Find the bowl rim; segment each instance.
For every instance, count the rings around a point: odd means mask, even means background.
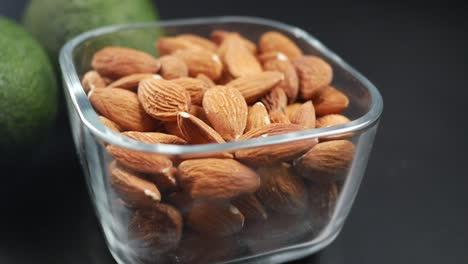
[[[307,32],[297,27],[280,22],[263,18],[240,16],[224,16],[220,17],[207,17],[164,20],[158,22],[140,23],[121,25],[115,25],[98,28],[81,34],[68,41],[62,48],[60,52],[59,62],[65,84],[64,88],[68,94],[72,104],[82,122],[94,136],[110,144],[131,150],[171,155],[177,155],[226,151],[285,143],[295,141],[355,132],[363,130],[371,126],[378,121],[383,109],[383,101],[380,93],[376,87],[366,78],[318,40]],[[297,38],[301,38],[316,49],[327,59],[334,62],[348,72],[355,78],[368,90],[371,97],[371,103],[369,111],[360,117],[348,123],[331,127],[309,129],[278,135],[233,142],[192,145],[157,144],[146,143],[129,138],[113,131],[102,124],[90,103],[83,89],[73,61],[73,52],[76,47],[90,39],[106,34],[127,30],[173,26],[213,24],[211,23],[235,23],[254,24],[272,27],[290,33]]]

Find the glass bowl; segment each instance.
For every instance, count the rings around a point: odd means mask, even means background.
[[[298,28],[270,20],[247,17],[217,17],[174,20],[154,23],[110,26],[84,33],[69,41],[63,48],[60,55],[60,63],[63,76],[66,101],[76,149],[87,181],[89,192],[111,253],[118,263],[278,263],[300,258],[314,253],[330,244],[340,232],[358,191],[367,163],[383,106],[379,92],[369,81],[311,35]],[[235,31],[256,42],[264,31],[278,31],[289,37],[307,54],[320,56],[332,66],[334,73],[333,86],[337,87],[349,97],[350,103],[345,113],[352,121],[346,124],[248,140],[220,144],[182,145],[149,144],[133,140],[112,131],[102,124],[81,86],[80,78],[90,67],[90,62],[94,53],[106,45],[124,45],[155,53],[152,43],[160,35],[174,35],[182,33],[191,33],[207,36],[215,29]],[[281,197],[277,197],[276,189],[263,190],[261,201],[274,200],[273,204],[264,205],[266,219],[252,220],[246,217],[237,233],[226,236],[212,236],[200,231],[196,232],[185,224],[186,215],[181,211],[184,221],[181,239],[167,230],[176,230],[170,223],[156,223],[155,208],[136,209],[121,200],[110,182],[109,166],[114,158],[105,150],[110,144],[135,154],[147,153],[167,157],[177,165],[178,161],[199,156],[221,155],[220,153],[255,150],[266,152],[277,146],[293,151],[308,145],[312,140],[339,137],[352,142],[355,148],[347,167],[325,177],[307,169],[295,169],[297,161],[276,161],[262,166],[264,177],[281,174],[281,168],[286,167],[301,187],[293,191],[283,190],[282,195],[298,196],[303,203],[294,210],[282,209]],[[174,205],[179,202],[169,196],[172,186],[163,191],[161,203]],[[145,219],[145,223],[135,222],[137,213]],[[205,230],[210,232],[219,226],[208,224]],[[227,201],[240,207],[238,197]],[[250,164],[251,169],[258,171],[257,164]],[[209,221],[216,223],[218,213]],[[146,39],[151,39],[151,45],[142,42]],[[293,203],[298,200],[284,198]],[[144,229],[146,233],[139,232],[138,228]],[[258,192],[253,197],[259,198]]]

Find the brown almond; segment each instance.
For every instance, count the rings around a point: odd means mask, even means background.
[[[204,122],[198,118],[188,113],[184,112],[180,112],[178,115],[177,121],[181,132],[184,138],[191,144],[196,144],[219,143],[223,143],[225,142],[221,136],[217,132]]]
[[[158,132],[145,132],[129,131],[127,132],[123,132],[122,135],[140,141],[147,143],[154,144],[169,144],[182,145],[187,144],[187,142],[181,138],[174,135],[167,134]]]
[[[270,60],[264,63],[264,70],[269,71],[275,71],[283,73],[284,77],[282,81],[278,83],[276,87],[282,89],[286,94],[289,103],[295,102],[299,91],[299,81],[294,65],[288,60],[280,60],[276,59],[274,60]]]
[[[310,129],[315,128],[316,122],[316,118],[314,106],[311,101],[307,101],[300,106],[293,115],[291,119],[291,123],[300,125],[305,129]]]
[[[161,200],[161,195],[159,191],[156,186],[152,183],[141,178],[137,173],[133,172],[118,164],[115,161],[110,164],[109,168],[110,174],[110,181],[111,185],[115,191],[124,202],[128,205],[135,208],[143,208],[151,206]]]
[[[196,78],[203,81],[204,83],[205,81],[205,85],[210,88],[211,87],[212,87],[216,85],[213,81],[214,80],[212,80],[204,74],[201,73],[197,75]]]
[[[275,111],[279,111],[284,113],[288,103],[288,99],[286,94],[284,90],[276,86],[267,94],[261,99],[262,102],[265,106],[269,112]]]
[[[248,107],[241,93],[237,90],[233,88],[221,86],[216,86],[206,91],[203,100],[203,107],[208,119],[215,130],[227,141],[231,141],[236,140],[242,135],[246,125],[248,112]]]
[[[245,38],[238,33],[236,32],[231,32],[220,30],[216,30],[212,32],[211,37],[212,41],[219,45],[220,45],[229,37],[235,36],[236,37],[240,39],[242,43],[252,54],[256,54],[256,50],[257,50],[255,43]]]
[[[162,78],[158,75],[154,74],[149,74],[145,73],[143,74],[140,73],[136,74],[132,74],[121,78],[109,84],[107,87],[112,88],[119,88],[126,89],[134,91],[137,91],[138,85],[141,80],[151,78],[158,79]]]
[[[228,200],[243,194],[252,193],[256,191],[260,184],[259,178],[257,174],[246,166],[235,160],[231,159],[216,159],[210,158],[208,159],[196,159],[183,161],[179,166],[178,180],[183,190],[190,194],[191,198],[204,198],[212,200]]]
[[[294,162],[296,170],[304,177],[308,179],[320,182],[329,181],[339,176],[349,168],[354,158],[355,151],[355,147],[353,143],[347,140],[334,140],[320,143],[315,146],[304,155]]]
[[[178,112],[184,111],[188,111],[191,102],[189,93],[180,85],[174,82],[161,79],[157,80],[153,79],[146,79],[140,82],[138,90],[138,98],[146,112],[154,118],[164,121],[176,121]]]
[[[313,183],[309,184],[308,189],[309,197],[308,201],[309,207],[309,215],[310,219],[314,219],[314,230],[322,230],[329,222],[334,213],[335,205],[338,199],[339,191],[336,183],[331,182],[329,183],[323,183],[319,184]]]
[[[262,102],[257,102],[251,107],[249,109],[246,127],[245,132],[247,132],[253,129],[263,127],[271,123],[270,120],[268,113],[265,107]]]
[[[99,118],[104,125],[108,128],[117,133],[120,133],[122,130],[122,128],[114,122],[110,120],[103,116],[99,116]]]
[[[262,53],[257,56],[258,60],[263,64],[264,64],[271,60],[289,61],[289,58],[284,54],[280,52],[276,51],[272,51],[268,52]]]
[[[166,156],[159,154],[136,151],[131,150],[112,145],[110,145],[105,148],[113,157],[123,165],[128,168],[136,171],[141,173],[164,174],[168,172],[172,168],[172,163],[170,159]]]
[[[281,111],[277,110],[273,110],[269,112],[269,117],[271,121],[271,123],[281,123],[290,124],[291,122],[285,113]]]
[[[349,104],[349,100],[347,96],[343,93],[335,88],[329,86],[319,92],[313,100],[317,115],[322,116],[330,114],[339,114],[343,112],[347,108]]]
[[[189,76],[195,77],[199,74],[203,74],[207,76],[213,80],[217,80],[222,75],[223,65],[218,55],[212,52],[205,50],[179,50],[174,53],[174,56],[176,56],[183,60],[187,66],[189,71]]]
[[[115,123],[124,130],[141,131],[154,131],[157,127],[157,121],[153,119],[148,115],[146,113],[140,103],[136,94],[127,90],[115,88],[107,88],[105,89],[96,89],[91,93],[89,95],[89,100],[96,111]]]
[[[149,210],[148,208],[137,210],[134,212],[129,225],[129,234],[131,240],[138,243],[137,248],[146,248],[149,250],[148,254],[160,254],[176,248],[180,241],[182,235],[183,225],[182,217],[176,209],[169,205],[161,203],[153,205]]]
[[[184,61],[181,59],[175,56],[169,55],[167,55],[160,58],[161,66],[160,73],[163,78],[167,80],[179,78],[188,76],[188,68]]]
[[[259,44],[260,49],[262,53],[274,51],[280,52],[286,55],[289,59],[294,59],[302,56],[302,52],[296,44],[289,38],[283,34],[279,32],[274,31],[270,31],[265,33],[260,37]]]
[[[259,62],[255,56],[243,45],[241,39],[237,37],[229,37],[224,41],[223,45],[226,45],[224,51],[221,51],[221,55],[224,63],[226,65],[227,69],[232,76],[236,78],[260,73],[262,72],[262,68]]]
[[[203,49],[203,48],[196,44],[186,39],[174,37],[162,37],[157,40],[155,46],[161,56],[173,54],[175,52],[181,50],[198,50]]]
[[[316,127],[318,128],[329,127],[344,124],[345,124],[352,121],[346,117],[342,115],[336,114],[330,114],[321,117],[316,120]]]
[[[203,108],[203,107],[196,105],[192,105],[189,113],[194,116],[198,118],[204,122],[208,125],[211,126],[210,121],[209,121],[205,111]]]
[[[176,136],[180,138],[184,138],[184,137],[181,132],[178,125],[177,121],[165,121],[167,122],[163,122],[164,131],[169,134],[175,135]]]
[[[176,36],[177,39],[181,39],[186,40],[205,49],[210,51],[215,52],[217,48],[217,45],[210,40],[199,36],[194,34],[181,34]]]
[[[247,194],[233,200],[232,203],[234,206],[238,208],[241,213],[245,216],[247,222],[248,221],[265,220],[268,218],[268,214],[263,206],[254,194]]]
[[[276,72],[266,71],[261,73],[250,75],[238,78],[228,83],[226,86],[239,90],[244,97],[247,103],[251,104],[255,102],[260,98],[272,90],[284,77],[283,73]]]
[[[129,48],[121,47],[106,47],[95,53],[92,62],[92,67],[102,76],[108,77],[112,79],[117,79],[129,75],[137,73],[156,73],[160,67],[160,62],[151,55],[144,52]]]
[[[170,121],[166,122],[163,122],[163,125],[166,132],[170,134],[174,135],[180,138],[184,138],[177,122],[178,121]],[[191,105],[189,113],[196,117],[200,119],[208,125],[210,125],[209,121],[206,116],[206,114],[203,108],[199,106],[195,105]]]
[[[97,88],[101,88],[106,87],[106,83],[97,71],[88,71],[83,77],[81,82],[84,92],[87,93],[91,90]]]
[[[221,237],[230,236],[240,231],[244,225],[244,217],[240,211],[234,206],[228,203],[202,202],[195,202],[187,216],[187,225],[200,234],[211,237]]]
[[[329,64],[322,59],[318,57],[314,56],[303,56],[298,58],[293,62],[297,72],[299,78],[300,88],[300,96],[305,100],[311,99],[321,91],[321,90],[326,88],[331,82],[333,77],[333,73],[332,68]]]
[[[295,175],[288,164],[283,163],[272,167],[271,166],[259,168],[256,172],[260,175],[262,184],[256,193],[256,195],[261,203],[275,212],[289,214],[303,214],[307,209],[307,193],[306,188],[301,178]]]
[[[168,192],[179,191],[180,189],[176,179],[177,168],[171,167],[164,170],[159,173],[152,173],[145,175],[145,178],[155,183],[159,190],[163,191],[164,192]],[[171,158],[175,159],[175,156]]]
[[[194,200],[186,193],[182,191],[178,191],[180,192],[174,192],[170,194],[166,197],[166,202],[172,205],[179,210],[180,213],[184,216],[189,212],[194,202]]]
[[[289,105],[288,105],[285,110],[286,115],[287,115],[290,120],[294,117],[293,116],[297,110],[297,109],[301,107],[303,105],[300,103],[294,103]]]
[[[189,94],[191,99],[191,103],[195,105],[201,105],[202,103],[203,98],[204,94],[208,88],[209,88],[204,81],[195,78],[185,77],[181,77],[183,78],[178,78],[171,81],[183,87]]]

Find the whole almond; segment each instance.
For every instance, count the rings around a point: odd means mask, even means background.
[[[102,76],[108,77],[113,79],[117,79],[129,75],[137,73],[156,73],[160,67],[160,62],[152,56],[144,52],[129,48],[121,47],[106,47],[95,53],[92,62],[92,67]]]
[[[301,107],[303,105],[300,103],[294,103],[289,105],[288,105],[285,110],[286,115],[287,115],[290,120],[294,117],[293,116],[297,110],[297,109]]]
[[[250,75],[238,78],[228,83],[226,86],[239,90],[244,97],[247,103],[250,104],[256,102],[260,98],[272,90],[284,77],[283,73],[276,72],[266,71],[264,72]]]
[[[333,72],[331,66],[321,58],[314,56],[303,56],[294,60],[294,64],[296,68],[297,73],[299,77],[300,87],[300,96],[305,100],[311,99],[321,91],[321,90],[326,88],[331,83],[333,76]]]
[[[347,96],[343,93],[335,88],[329,86],[324,89],[318,93],[316,97],[313,99],[316,110],[317,115],[322,116],[330,114],[339,114],[343,112],[347,108],[349,104],[349,100]]]
[[[127,132],[123,132],[122,135],[140,141],[147,143],[154,144],[168,144],[183,145],[187,143],[186,141],[181,138],[174,135],[167,134],[158,132],[145,132],[129,131]]]
[[[261,203],[267,207],[279,213],[292,214],[301,214],[305,212],[307,208],[307,193],[306,188],[300,177],[294,175],[289,165],[284,163],[278,165],[259,168],[256,172],[260,175],[262,184],[256,193],[256,195]]]
[[[155,46],[161,56],[165,55],[169,55],[177,51],[182,50],[198,50],[203,49],[203,48],[189,40],[181,38],[173,37],[162,37],[157,40]]]
[[[345,124],[352,121],[346,117],[342,115],[336,114],[330,114],[321,117],[316,120],[316,126],[317,128],[328,127],[344,124]]]
[[[191,99],[191,103],[195,105],[201,105],[202,103],[203,98],[204,94],[209,87],[204,81],[195,78],[185,77],[181,77],[183,78],[178,78],[171,81],[183,87],[189,94]]]
[[[109,84],[107,87],[112,88],[119,88],[131,90],[136,92],[140,81],[150,78],[158,79],[162,78],[158,75],[154,74],[149,74],[145,73],[141,74],[142,73],[138,73],[136,74],[132,74],[121,78]]]
[[[211,37],[212,41],[219,45],[222,45],[225,40],[229,37],[235,36],[241,40],[243,46],[245,46],[252,54],[256,54],[256,50],[257,50],[255,43],[245,38],[238,33],[236,32],[231,32],[220,30],[214,30],[211,35]]]
[[[265,220],[268,218],[268,214],[263,206],[254,194],[247,194],[233,200],[232,204],[238,208],[241,213],[245,216],[246,221],[250,221]]]
[[[228,203],[202,202],[195,202],[187,216],[187,225],[202,235],[213,237],[221,237],[230,236],[240,231],[244,225],[244,217],[240,211],[234,206]]]
[[[246,126],[248,111],[248,107],[242,94],[237,90],[233,88],[221,86],[216,86],[206,91],[203,100],[203,107],[208,118],[213,127],[221,136],[221,137],[227,141],[237,140],[243,133]]]
[[[196,144],[219,143],[223,143],[225,142],[221,136],[217,132],[204,122],[196,117],[188,113],[184,112],[180,112],[178,115],[177,121],[181,132],[184,138],[191,144]]]
[[[210,40],[199,36],[194,34],[181,34],[176,36],[176,38],[186,40],[207,50],[214,52],[216,52],[217,46],[217,45]]]
[[[235,158],[249,165],[259,167],[257,166],[272,165],[282,161],[290,161],[300,156],[306,152],[318,142],[317,139],[309,139],[305,140],[301,140],[279,144],[239,150],[235,152]],[[293,124],[275,123],[259,128],[251,130],[243,135],[239,140],[246,140],[261,137],[273,136],[302,130],[301,126]]]
[[[129,170],[118,164],[115,161],[110,164],[109,169],[111,177],[110,178],[110,182],[112,186],[115,191],[124,202],[132,207],[137,208],[143,208],[151,206],[157,202],[161,201],[161,195],[159,191],[156,186],[152,183],[141,178],[136,173]]]
[[[188,111],[191,102],[189,93],[180,85],[174,82],[161,79],[157,80],[153,79],[146,79],[140,82],[138,90],[138,98],[146,112],[151,116],[157,119],[165,121],[176,121],[178,112],[184,111]]]
[[[311,101],[307,101],[300,106],[293,115],[291,119],[291,123],[300,125],[305,129],[310,129],[315,128],[316,123],[316,119],[314,106]]]
[[[274,60],[268,60],[264,65],[264,70],[269,71],[275,71],[283,73],[284,78],[281,82],[277,84],[276,88],[281,88],[286,94],[288,98],[288,102],[291,103],[295,102],[298,94],[299,88],[299,81],[294,65],[288,60],[280,60],[276,59]]]
[[[271,123],[270,120],[268,113],[265,107],[262,102],[257,102],[251,107],[249,109],[246,127],[245,132],[247,132],[253,129],[263,127]]]
[[[88,71],[83,77],[81,82],[84,92],[87,93],[92,89],[106,87],[106,84],[102,77],[101,77],[97,71]]]
[[[261,99],[262,102],[268,110],[270,112],[275,111],[279,111],[284,113],[288,103],[288,99],[286,94],[284,90],[277,86],[274,88],[267,94]]]
[[[169,55],[167,55],[160,58],[161,67],[160,72],[160,73],[163,78],[167,80],[179,78],[188,76],[188,68],[184,61],[179,58],[175,56]]]
[[[329,223],[330,219],[333,215],[336,203],[339,195],[339,191],[336,183],[332,182],[328,183],[324,183],[318,184],[313,183],[309,184],[308,188],[309,196],[308,202],[310,210],[308,211],[310,219],[314,219],[314,228],[317,230],[321,230]]]
[[[265,33],[260,37],[259,44],[260,49],[262,53],[274,51],[280,52],[286,55],[289,59],[294,59],[302,56],[302,52],[299,48],[293,41],[283,34],[279,32],[274,31],[270,31]]]
[[[187,66],[189,71],[189,76],[195,77],[199,74],[203,74],[207,76],[212,80],[216,80],[222,75],[223,65],[219,57],[215,53],[205,50],[180,50],[173,53],[173,54],[183,60]]]
[[[263,64],[264,64],[271,60],[289,61],[289,59],[284,53],[276,51],[272,51],[268,52],[262,53],[257,56],[258,60]]]
[[[285,113],[279,110],[275,110],[277,109],[270,111],[269,116],[271,123],[279,123],[290,124],[291,122]]]
[[[153,119],[148,115],[146,113],[140,103],[136,94],[127,90],[115,88],[108,88],[104,89],[95,89],[89,96],[89,100],[96,111],[115,123],[124,130],[141,131],[154,131],[157,127],[157,121]]]
[[[205,82],[206,86],[210,88],[211,87],[215,86],[216,85],[213,81],[204,74],[201,73],[197,75],[196,78]]]
[[[252,193],[256,191],[260,184],[259,178],[257,174],[246,166],[235,160],[231,159],[216,159],[210,158],[208,159],[196,159],[183,161],[179,166],[178,180],[183,190],[190,194],[191,198],[204,198],[212,200],[228,200],[243,194]]]
[[[304,155],[294,162],[296,170],[304,177],[308,179],[320,182],[329,181],[335,178],[348,169],[354,159],[355,147],[353,143],[347,140],[335,140],[319,143]]]
[[[114,122],[110,120],[103,116],[99,116],[99,118],[104,125],[108,128],[117,133],[120,133],[122,130],[122,128]]]
[[[132,242],[138,242],[137,248],[146,248],[149,250],[148,254],[160,254],[176,248],[182,236],[183,222],[182,217],[178,211],[173,207],[169,205],[161,203],[153,205],[149,210],[148,208],[137,210],[134,212],[129,225],[129,235]]]
[[[229,37],[224,41],[223,45],[225,45],[225,51],[221,51],[221,55],[225,65],[230,74],[235,78],[255,74],[262,73],[262,68],[259,62],[255,56],[241,43],[243,43],[241,39],[237,37]]]

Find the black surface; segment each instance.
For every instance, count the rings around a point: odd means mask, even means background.
[[[468,179],[466,160],[468,146],[466,117],[468,49],[466,6],[461,2],[433,4],[427,2],[416,4],[394,1],[387,3],[344,1],[283,1],[276,3],[272,1],[202,1],[162,0],[157,2],[163,19],[186,17],[222,15],[248,15],[265,17],[296,25],[312,33],[373,81],[383,94],[385,109],[368,168],[357,199],[342,232],[333,244],[319,254],[294,263],[468,263],[466,247],[468,240],[468,211],[466,207]],[[106,248],[87,194],[85,184],[67,132],[62,128],[53,135],[52,140],[33,155],[32,162],[27,159],[18,162],[21,166],[4,169],[1,174],[0,237],[0,263],[114,263]],[[19,19],[24,1],[0,0],[0,14]]]

